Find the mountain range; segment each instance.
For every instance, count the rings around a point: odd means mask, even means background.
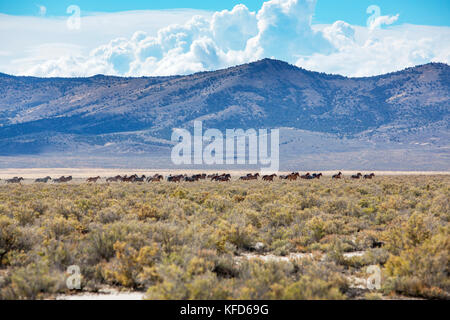
[[[0,74],[0,167],[27,166],[47,165],[52,166],[69,165],[76,166],[93,165],[147,167],[167,164],[172,144],[170,139],[173,128],[192,128],[194,120],[203,120],[203,128],[216,128],[222,130],[229,128],[281,128],[280,160],[283,168],[340,169],[450,170],[450,66],[440,63],[432,63],[374,77],[353,78],[308,71],[278,60],[264,59],[255,62],[220,70],[183,76],[129,78],[100,75],[88,78],[42,78],[15,76]]]

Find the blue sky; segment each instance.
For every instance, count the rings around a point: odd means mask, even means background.
[[[354,77],[377,75],[431,62],[450,63],[450,0],[444,0],[241,0],[202,1],[162,0],[52,0],[0,0],[0,72],[17,75],[80,77],[102,74],[125,76],[151,76],[183,74],[220,69],[265,58],[279,59],[306,69]],[[67,14],[68,7],[75,5],[81,10],[81,16],[77,17],[74,10]],[[375,5],[379,12],[368,10]]]
[[[446,0],[318,0],[313,21],[317,23],[332,23],[337,20],[342,20],[355,25],[364,25],[367,18],[365,11],[367,7],[374,4],[381,8],[382,14],[399,13],[401,18],[395,23],[406,23],[422,25],[445,26],[450,26],[450,1]],[[259,0],[246,0],[242,1],[236,0],[145,0],[69,0],[1,0],[0,5],[0,12],[13,15],[35,15],[38,11],[37,5],[44,5],[47,9],[47,14],[51,16],[64,16],[67,7],[74,4],[80,6],[83,12],[115,12],[133,10],[171,9],[180,8],[189,8],[216,11],[226,9],[230,10],[236,5],[241,3],[247,6],[250,10],[255,11],[259,9],[263,1]]]

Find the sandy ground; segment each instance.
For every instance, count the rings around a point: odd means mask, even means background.
[[[181,174],[212,173],[219,172],[216,170],[169,170],[141,169],[110,169],[88,168],[27,168],[25,169],[0,169],[0,179],[8,179],[17,176],[27,179],[34,179],[49,176],[53,178],[57,178],[61,176],[73,176],[74,179],[80,179],[97,176],[104,178],[117,175],[129,175],[134,174],[150,176],[158,173],[166,176],[170,174]],[[361,171],[363,174],[373,172],[377,176],[408,175],[450,175],[450,171],[366,171]],[[258,172],[256,171],[228,170],[223,172],[229,173],[233,176],[241,176],[251,172]],[[330,176],[337,173],[340,170],[335,170],[331,171],[322,171],[324,176]],[[353,171],[341,171],[346,176],[354,174],[360,171],[355,170]],[[290,172],[279,172],[279,174],[286,174]]]
[[[105,289],[101,290],[97,293],[84,292],[79,294],[65,295],[58,295],[55,300],[143,300],[146,293],[140,292],[120,292],[114,289]]]

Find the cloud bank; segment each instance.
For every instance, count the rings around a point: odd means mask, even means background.
[[[317,0],[271,0],[264,3],[259,11],[251,12],[245,5],[237,5],[231,10],[225,10],[209,15],[195,15],[186,22],[162,27],[156,32],[137,31],[129,37],[118,37],[96,47],[88,52],[77,50],[44,60],[16,71],[21,74],[47,77],[56,76],[89,76],[101,73],[110,75],[133,76],[149,76],[183,74],[217,69],[253,61],[266,57],[280,59],[311,70],[354,76],[369,76],[397,70],[411,66],[432,61],[450,63],[450,28],[407,25],[387,26],[399,20],[399,15],[380,16],[372,20],[368,27],[353,26],[343,21],[336,21],[333,25],[319,26],[311,24]]]

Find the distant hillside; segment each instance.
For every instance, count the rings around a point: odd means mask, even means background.
[[[277,60],[265,59],[256,62],[216,71],[199,73],[186,76],[127,78],[104,76],[96,76],[89,78],[49,78],[17,77],[0,74],[0,155],[11,156],[53,154],[64,152],[91,153],[106,155],[128,154],[158,154],[169,147],[170,134],[174,127],[190,127],[193,120],[203,120],[205,127],[224,128],[287,128],[282,140],[288,154],[293,157],[306,153],[302,146],[319,139],[316,155],[337,151],[333,147],[347,141],[339,151],[363,150],[377,145],[377,149],[410,149],[419,152],[439,153],[437,160],[444,164],[449,147],[450,99],[450,68],[447,64],[433,63],[375,77],[351,78],[308,71]]]

